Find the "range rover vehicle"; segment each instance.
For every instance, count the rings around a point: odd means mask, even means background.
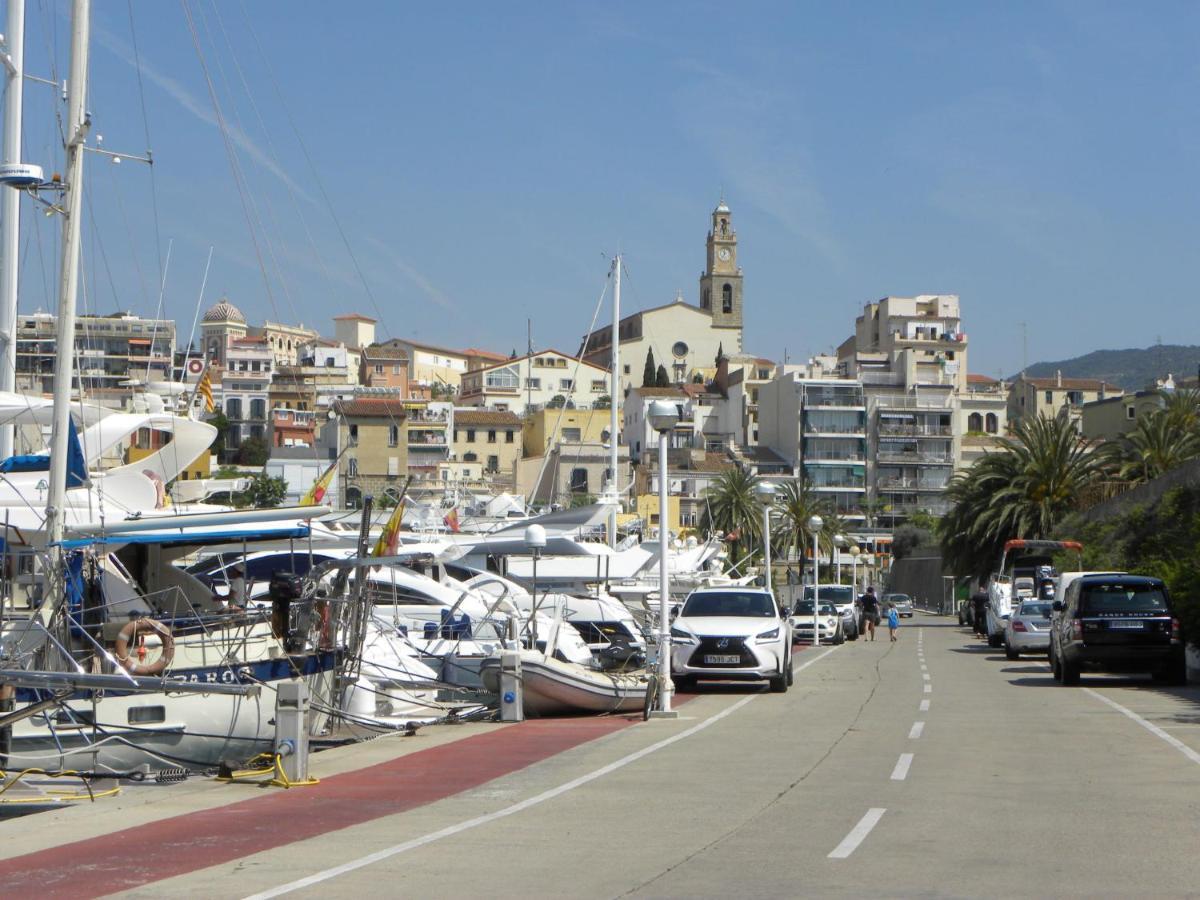
[[[1055,679],[1066,685],[1078,685],[1081,671],[1120,672],[1151,672],[1156,679],[1178,684],[1186,683],[1186,665],[1180,623],[1174,612],[1166,587],[1160,579],[1133,575],[1088,575],[1072,580],[1063,598],[1054,600],[1049,656]]]

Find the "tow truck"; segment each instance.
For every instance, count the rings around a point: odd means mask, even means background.
[[[1006,542],[996,570],[990,577],[988,584],[988,603],[986,613],[986,634],[989,647],[998,648],[1004,644],[1006,622],[1022,598],[1042,595],[1044,585],[1050,584],[1057,573],[1053,568],[1053,553],[1063,551],[1073,551],[1080,557],[1084,546],[1076,541],[1059,541],[1014,539]]]

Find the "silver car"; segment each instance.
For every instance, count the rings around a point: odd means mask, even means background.
[[[893,604],[897,611],[898,616],[902,618],[913,617],[913,606],[911,597],[903,593],[890,593],[884,595],[882,599],[883,608],[885,612],[889,604]]]
[[[1029,598],[1022,601],[1006,622],[1005,629],[1005,647],[1007,660],[1017,660],[1021,653],[1037,652],[1048,653],[1050,641],[1050,627],[1051,601]]]

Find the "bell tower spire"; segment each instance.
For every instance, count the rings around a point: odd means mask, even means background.
[[[723,192],[718,205],[712,212],[711,229],[707,236],[706,251],[706,268],[700,279],[700,307],[712,316],[714,325],[737,330],[736,342],[737,350],[741,351],[741,333],[743,325],[743,275],[737,260],[737,236],[732,224],[732,214],[724,199]]]

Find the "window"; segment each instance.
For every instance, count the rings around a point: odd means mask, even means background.
[[[703,291],[701,304],[702,308],[707,309],[711,308],[711,296],[710,289],[706,286]]]
[[[571,470],[569,490],[573,493],[579,494],[588,492],[588,472],[586,468],[575,468]]]
[[[510,429],[505,431],[505,442],[509,444],[514,443],[514,431]]]
[[[591,383],[591,388],[592,392],[603,392],[606,387],[606,382],[602,379],[594,379]]]
[[[375,374],[383,375],[384,367],[381,363],[374,365],[374,370]]]
[[[1126,407],[1126,417],[1128,420],[1132,420],[1136,418],[1136,412],[1134,406],[1130,405]]]
[[[357,458],[352,457],[348,459],[348,473],[349,477],[357,477],[359,473],[358,466],[358,462]]]
[[[489,429],[487,433],[487,443],[496,443],[497,437],[497,433],[495,429]]]
[[[1053,392],[1049,390],[1046,390],[1044,400],[1046,404],[1053,404]]]
[[[152,724],[165,722],[165,707],[161,705],[130,707],[127,713],[127,723],[132,724]]]
[[[996,434],[998,431],[998,418],[995,413],[988,413],[986,417],[986,425],[985,427],[988,434]]]
[[[1080,406],[1083,401],[1083,396],[1081,391],[1067,391],[1067,401],[1072,406]]]
[[[487,458],[487,467],[486,471],[490,473],[497,473],[499,470],[499,457],[495,455],[489,455]]]
[[[242,400],[239,398],[231,398],[226,401],[226,416],[230,419],[242,419]]]
[[[981,414],[977,413],[972,413],[968,418],[968,432],[979,432],[983,430],[983,418]]]
[[[726,314],[732,313],[733,309],[733,304],[732,287],[728,282],[722,286],[722,312]]]
[[[525,379],[526,386],[528,389],[539,390],[541,386],[540,382],[540,378],[535,378],[531,377]]]
[[[358,438],[358,424],[350,424],[348,430],[350,439],[356,442]]]
[[[388,447],[396,447],[399,443],[399,426],[395,424],[390,424],[388,432]]]
[[[467,452],[462,457],[464,462],[475,462],[478,460],[478,456],[473,452]]]
[[[628,375],[631,373],[631,369],[630,365],[626,364],[623,367],[623,374]]]
[[[562,429],[563,440],[567,442],[581,442],[581,428],[574,428],[568,427]]]
[[[471,443],[475,443],[475,437],[476,433],[474,429],[468,429],[466,432],[466,442]]]
[[[393,365],[392,370],[392,374],[398,376],[401,374],[401,365]]]
[[[574,384],[573,379],[560,379],[560,390],[571,392],[574,388]]]

